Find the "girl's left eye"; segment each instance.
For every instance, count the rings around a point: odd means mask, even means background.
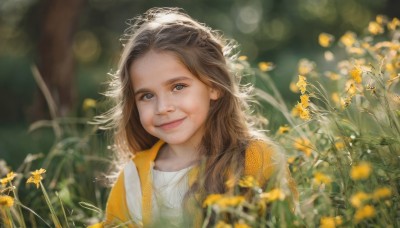
[[[174,86],[173,91],[178,91],[183,89],[187,86],[183,84],[178,84]]]

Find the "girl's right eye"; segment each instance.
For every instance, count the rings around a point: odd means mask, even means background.
[[[151,100],[149,99],[153,98],[154,95],[150,93],[147,93],[143,94],[141,97],[140,95],[140,100]]]

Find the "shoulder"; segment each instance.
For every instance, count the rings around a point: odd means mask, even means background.
[[[137,170],[135,165],[133,161],[129,160],[124,166],[117,176],[116,180],[113,185],[111,189],[108,201],[115,201],[118,197],[118,200],[121,196],[125,195],[126,189],[126,180],[130,180],[133,176],[137,175]]]
[[[150,162],[154,161],[158,153],[158,152],[164,143],[164,142],[160,140],[156,143],[150,148],[146,150],[141,151],[136,153],[132,160],[136,165],[137,166],[141,166],[142,164],[146,164],[149,162]]]
[[[278,146],[273,142],[268,140],[253,140],[249,142],[249,143],[246,150],[246,161],[247,161],[258,164],[259,163],[263,163],[267,162],[270,163],[275,161],[281,157],[282,153]]]
[[[267,140],[251,140],[246,150],[245,159],[245,175],[250,175],[257,176],[262,179],[269,179],[273,173],[274,173],[285,165],[284,163],[283,154],[278,146],[274,142]]]
[[[271,142],[266,140],[256,139],[255,140],[251,140],[248,145],[246,150],[246,154],[248,153],[252,154],[267,153],[274,153],[274,147],[275,145]]]
[[[120,221],[126,221],[129,217],[129,215],[125,212],[129,211],[127,209],[126,198],[125,179],[125,175],[126,167],[133,162],[129,162],[125,167],[119,174],[118,177],[111,190],[107,201],[106,210],[106,215],[105,224],[112,224],[113,222]]]
[[[293,202],[296,202],[298,199],[298,194],[295,182],[294,181],[287,166],[284,152],[282,148],[278,145],[271,141],[263,140],[255,140],[250,142],[247,148],[246,152],[245,171],[245,175],[251,175],[257,178],[262,187],[268,180],[273,180],[276,186],[279,186],[284,189],[289,189],[286,191],[290,191],[293,197]]]
[[[136,167],[133,161],[129,161],[124,167],[119,174],[118,177],[111,190],[107,201],[106,210],[106,215],[105,224],[110,225],[116,222],[125,222],[131,220],[129,212],[131,208],[128,201],[133,197],[141,196],[140,191],[140,182]],[[132,200],[135,202],[138,200]],[[133,210],[137,210],[134,207]]]
[[[135,163],[131,160],[127,162],[119,173],[115,182],[112,187],[109,198],[109,202],[114,200],[114,198],[118,198],[123,195],[125,195],[126,180],[128,179],[128,180],[137,173]]]

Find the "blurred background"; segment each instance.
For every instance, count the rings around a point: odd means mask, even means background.
[[[297,63],[300,58],[308,58],[318,62],[323,56],[323,49],[317,43],[318,36],[322,31],[338,37],[348,30],[363,34],[369,21],[374,19],[377,14],[383,14],[389,17],[400,16],[400,1],[395,0],[211,0],[194,1],[190,0],[12,0],[0,0],[0,159],[6,160],[9,166],[16,169],[29,153],[46,153],[53,144],[55,136],[51,128],[42,128],[28,132],[29,126],[36,121],[50,118],[48,106],[33,77],[32,66],[37,67],[48,87],[57,106],[56,115],[60,117],[87,117],[87,113],[82,110],[83,100],[87,98],[101,100],[107,78],[107,74],[115,69],[121,49],[120,38],[127,26],[127,21],[150,8],[157,6],[181,7],[190,15],[214,28],[222,31],[227,36],[239,42],[242,55],[246,55],[252,66],[257,67],[258,62],[263,61],[273,62],[276,67],[269,74],[287,101],[292,103],[296,95],[289,92],[289,84],[297,70]],[[105,147],[107,142],[102,142],[101,147]]]

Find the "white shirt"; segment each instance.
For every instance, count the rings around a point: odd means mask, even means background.
[[[151,169],[151,172],[153,183],[152,208],[154,217],[160,217],[168,221],[173,225],[179,225],[182,221],[182,202],[186,192],[188,191],[188,173],[192,167],[189,167],[181,170],[169,172]],[[142,222],[142,195],[139,176],[135,165],[133,161],[131,161],[124,167],[124,181],[126,193],[126,200],[129,210],[131,216],[135,222]]]

